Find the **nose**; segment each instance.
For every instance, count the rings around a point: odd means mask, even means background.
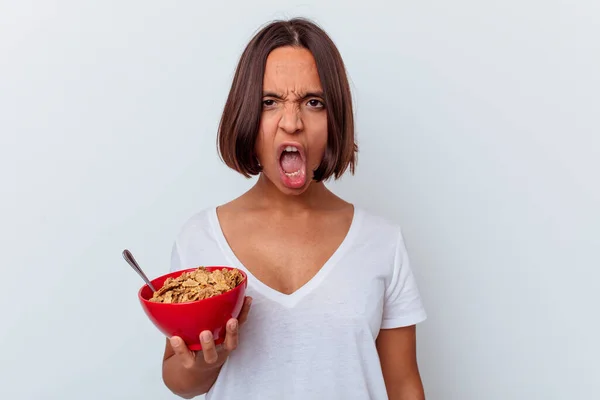
[[[282,113],[281,117],[279,121],[279,128],[287,133],[291,134],[295,134],[303,129],[303,124],[300,112],[296,107],[290,105],[285,107]]]

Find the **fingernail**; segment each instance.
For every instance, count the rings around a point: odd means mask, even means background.
[[[170,339],[170,343],[172,347],[177,347],[179,345],[179,341],[176,338],[172,337]]]
[[[235,331],[237,329],[238,325],[238,324],[237,320],[235,320],[230,324],[231,330]]]
[[[201,335],[201,340],[204,342],[210,342],[210,341],[212,338],[212,336],[210,332],[202,332]]]

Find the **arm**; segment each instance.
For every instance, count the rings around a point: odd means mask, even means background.
[[[162,371],[164,384],[175,394],[186,399],[190,399],[208,392],[217,378],[226,355],[218,354],[217,361],[210,364],[204,360],[202,353],[198,354],[187,349],[180,339],[177,348],[184,347],[178,350],[178,355],[168,339],[167,340],[163,361],[163,366]]]
[[[179,337],[173,337],[167,340],[163,358],[162,375],[165,385],[175,394],[182,398],[189,399],[207,393],[217,380],[222,366],[230,353],[236,349],[238,344],[239,328],[247,319],[252,301],[252,297],[246,297],[243,307],[237,320],[231,318],[226,325],[226,334],[223,346],[217,349],[210,331],[203,332],[200,336],[203,350],[198,352],[191,351]]]
[[[385,383],[388,396],[390,400],[425,400],[424,391],[418,368],[416,354],[416,326],[410,326],[392,329],[382,329],[376,341],[376,344],[379,355]]]

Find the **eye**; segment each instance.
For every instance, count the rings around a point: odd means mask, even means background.
[[[263,106],[268,107],[272,107],[275,103],[275,101],[271,99],[267,99],[263,100]]]
[[[312,108],[324,108],[324,106],[323,102],[317,99],[312,99],[307,102],[307,105],[311,107]]]

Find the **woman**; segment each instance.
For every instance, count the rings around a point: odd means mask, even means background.
[[[424,399],[424,395],[416,360],[415,325],[426,318],[399,227],[339,198],[323,185],[329,177],[339,178],[347,170],[354,172],[356,152],[351,96],[343,61],[329,36],[309,20],[295,19],[271,23],[256,34],[242,54],[221,119],[218,135],[219,152],[227,165],[247,177],[259,175],[257,182],[248,192],[226,204],[199,212],[184,225],[173,247],[172,271],[204,265],[231,265],[246,271],[249,277],[246,302],[239,318],[229,320],[224,344],[216,347],[209,331],[200,334],[204,351],[192,353],[178,337],[167,339],[162,372],[166,387],[185,399],[206,393],[208,399]]]

